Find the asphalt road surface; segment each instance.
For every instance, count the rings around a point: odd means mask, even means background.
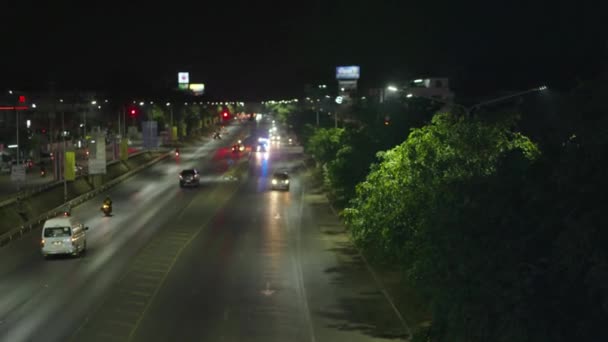
[[[210,141],[199,147],[182,150],[180,160],[171,159],[155,165],[111,190],[109,194],[115,203],[113,217],[102,217],[99,208],[103,195],[74,209],[73,214],[89,227],[88,250],[84,257],[43,259],[39,251],[39,231],[0,249],[0,341],[362,341],[398,340],[405,336],[404,329],[381,290],[346,241],[338,241],[333,237],[340,229],[325,205],[316,202],[322,195],[311,193],[303,174],[301,149],[290,147],[274,147],[267,153],[243,153],[234,157],[229,146],[237,139],[250,139],[266,128],[264,123],[248,123],[230,127],[230,133],[219,141]],[[180,169],[195,166],[202,172],[201,187],[188,189],[179,189],[177,175]],[[270,191],[268,187],[272,171],[287,168],[292,175],[290,192]],[[239,180],[225,178],[226,170],[243,169]]]

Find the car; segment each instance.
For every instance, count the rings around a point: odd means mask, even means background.
[[[180,187],[191,186],[199,186],[200,184],[200,179],[199,172],[195,169],[185,169],[180,172],[179,177],[179,181]]]
[[[256,150],[258,152],[267,152],[268,150],[268,144],[265,142],[258,142]]]
[[[61,216],[46,220],[43,226],[41,240],[41,253],[45,258],[51,255],[58,255],[65,254],[77,256],[83,253],[86,249],[86,232],[89,228],[78,222],[73,216]]]
[[[275,172],[272,177],[271,184],[271,189],[273,190],[280,189],[284,190],[289,191],[290,186],[290,182],[288,173],[283,171],[278,171],[280,172]]]

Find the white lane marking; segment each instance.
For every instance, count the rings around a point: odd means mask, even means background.
[[[298,218],[296,221],[296,248],[295,255],[292,253],[292,262],[294,266],[297,287],[299,291],[301,301],[304,309],[305,320],[309,330],[310,340],[312,342],[316,342],[316,338],[309,306],[308,303],[308,298],[304,282],[304,278],[301,263],[301,228],[302,222],[305,187],[306,186],[302,185],[300,200],[300,204],[298,210]],[[289,215],[285,223],[289,224]]]
[[[272,295],[275,291],[270,289],[270,285],[269,282],[266,282],[266,288],[260,292],[267,297]]]

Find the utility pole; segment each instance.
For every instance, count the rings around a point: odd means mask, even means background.
[[[64,195],[64,203],[68,202],[67,201],[67,181],[65,175],[65,157],[67,146],[65,132],[65,128],[64,111],[62,111],[62,129],[63,143],[63,147],[61,159],[63,165],[59,165],[59,169],[63,169],[62,175],[63,179]]]
[[[17,151],[17,167],[20,168],[20,155],[19,136],[19,113],[16,105],[15,107],[16,127],[16,131]],[[18,180],[17,181],[17,191],[20,192],[21,188],[20,186],[22,181]]]

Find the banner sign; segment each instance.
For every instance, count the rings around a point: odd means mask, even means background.
[[[65,152],[64,163],[64,174],[65,180],[70,181],[74,181],[76,177],[76,173],[75,171],[76,165],[76,161],[75,152],[71,151],[67,151]]]

